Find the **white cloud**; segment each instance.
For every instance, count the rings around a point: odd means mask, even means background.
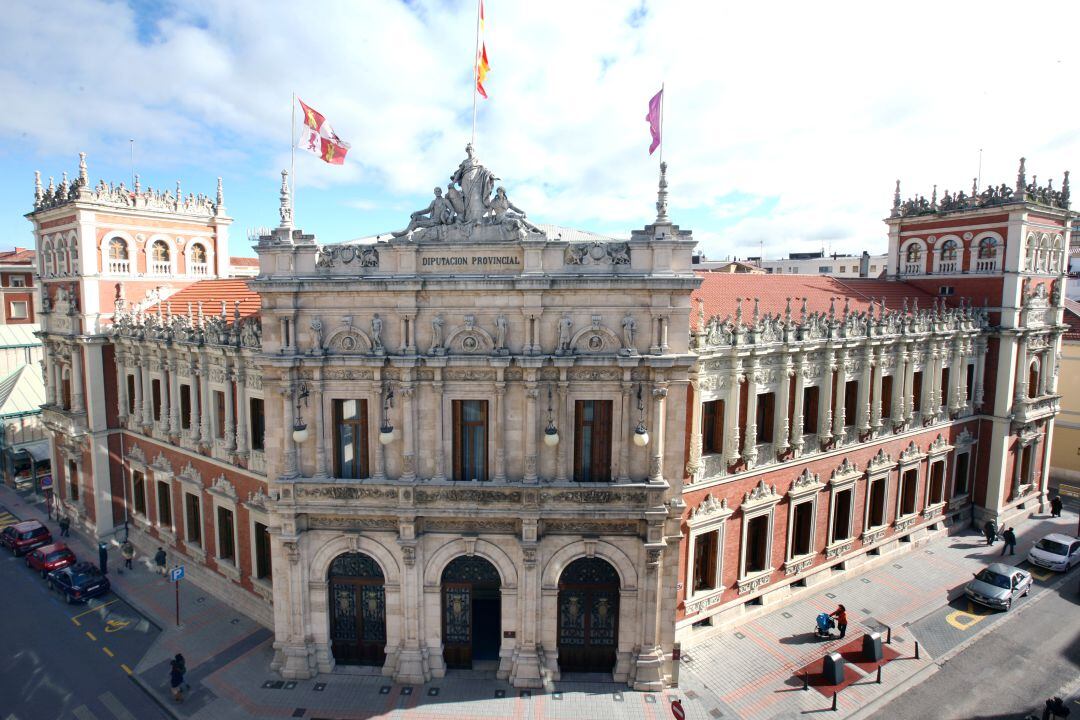
[[[1029,173],[1058,178],[1078,157],[1076,76],[1079,56],[1073,32],[1080,14],[1077,3],[1043,2],[1038,13],[1002,12],[985,3],[703,3],[686,0],[651,4],[631,27],[638,1],[525,3],[487,0],[490,101],[480,101],[479,153],[536,220],[586,226],[637,226],[652,219],[657,159],[648,157],[645,104],[661,82],[666,82],[665,132],[673,218],[695,228],[710,254],[755,254],[763,241],[767,255],[830,245],[836,250],[881,249],[894,179],[902,177],[905,195],[970,187],[981,147],[986,182],[1012,182],[1018,156],[1027,154]],[[146,161],[183,156],[210,168],[221,163],[248,164],[251,172],[268,175],[287,164],[289,94],[294,90],[326,115],[354,146],[345,169],[305,162],[299,176],[301,185],[340,191],[346,206],[412,206],[455,168],[470,130],[474,5],[470,2],[320,2],[192,1],[158,23],[148,42],[139,42],[139,18],[124,4],[85,0],[65,4],[62,14],[49,4],[15,3],[0,18],[0,93],[17,100],[17,111],[0,115],[0,136],[12,140],[27,136],[45,153],[114,146],[137,136]],[[776,203],[765,215],[758,211],[765,199]]]

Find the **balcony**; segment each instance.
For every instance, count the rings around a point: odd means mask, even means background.
[[[1055,415],[1060,410],[1060,395],[1046,395],[1036,398],[1024,398],[1014,402],[1013,419],[1016,424],[1026,424],[1038,420],[1049,418]]]
[[[936,271],[940,274],[949,274],[958,272],[959,264],[957,260],[943,260],[938,265]]]
[[[190,275],[205,276],[209,274],[209,268],[208,264],[204,263],[192,263],[190,266]]]
[[[976,259],[974,266],[974,273],[993,273],[997,272],[997,258],[987,258],[985,259]]]
[[[152,261],[150,264],[150,273],[156,275],[169,275],[172,271],[171,263],[167,261]]]
[[[922,274],[924,270],[920,262],[906,262],[903,266],[903,275],[913,275]]]
[[[87,416],[85,411],[75,412],[65,409],[58,405],[42,405],[42,420],[46,426],[56,434],[69,438],[80,435],[85,434],[87,430]]]
[[[108,262],[108,272],[112,274],[128,274],[130,271],[130,260],[110,259]]]

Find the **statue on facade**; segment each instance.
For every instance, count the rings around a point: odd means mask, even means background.
[[[460,223],[464,221],[464,198],[461,192],[455,187],[453,181],[447,185],[446,197],[454,213],[456,222]]]
[[[564,316],[559,320],[558,345],[557,354],[564,355],[570,353],[571,333],[573,325],[573,321],[569,316]]]
[[[383,322],[378,313],[375,313],[371,321],[371,335],[372,351],[377,354],[381,354],[385,352],[383,341],[381,335],[383,328]]]
[[[504,187],[500,186],[496,189],[494,197],[487,201],[488,214],[485,221],[489,224],[497,224],[516,223],[536,232],[540,232],[539,228],[526,220],[526,213],[509,201]]]
[[[459,167],[451,177],[452,181],[460,186],[463,199],[463,210],[461,214],[466,222],[476,223],[481,221],[487,210],[487,199],[491,194],[494,184],[497,179],[489,170],[482,165],[476,157],[474,149],[471,143],[466,145],[466,158],[460,163]]]
[[[410,223],[404,230],[391,233],[394,237],[404,236],[419,228],[432,227],[438,225],[450,224],[454,221],[455,210],[451,203],[443,197],[441,187],[434,187],[434,198],[427,208],[414,212],[410,216]]]
[[[429,354],[436,355],[442,354],[442,330],[444,322],[441,315],[436,315],[431,319],[432,333],[432,338],[429,350]]]
[[[310,327],[313,333],[312,342],[312,347],[314,351],[319,352],[322,350],[323,344],[323,324],[320,318],[317,317],[311,320]]]
[[[504,353],[506,350],[506,343],[508,327],[508,322],[505,316],[499,315],[496,319],[496,326],[495,349],[497,352]]]
[[[622,319],[623,343],[622,354],[629,355],[635,354],[634,338],[636,331],[636,321],[632,314],[628,314]]]

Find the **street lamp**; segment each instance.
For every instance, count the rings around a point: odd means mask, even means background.
[[[559,443],[559,437],[558,430],[553,421],[552,392],[550,386],[548,388],[548,423],[545,429],[543,441],[546,446],[553,447]]]
[[[637,406],[639,413],[639,422],[635,430],[632,442],[639,447],[643,447],[647,445],[650,439],[645,423],[644,405],[642,392],[642,385],[639,383],[637,394]]]
[[[300,381],[297,387],[296,404],[296,414],[292,431],[293,440],[298,444],[304,443],[309,437],[309,433],[307,426],[302,417],[301,406],[301,400],[306,408],[310,392],[306,382]]]
[[[379,443],[385,446],[389,444],[393,441],[395,434],[395,430],[389,419],[389,410],[393,405],[393,400],[394,396],[392,386],[387,382],[386,389],[386,394],[382,410],[382,418],[379,433]]]

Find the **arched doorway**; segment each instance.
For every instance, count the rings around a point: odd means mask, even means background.
[[[384,576],[379,564],[368,555],[360,553],[345,553],[332,560],[328,574],[331,648],[335,661],[340,664],[382,665],[385,659],[386,627]]]
[[[447,668],[473,668],[475,662],[498,661],[501,641],[501,620],[500,575],[493,564],[480,556],[458,556],[446,566],[441,576],[442,594],[442,620],[444,659]]]
[[[558,660],[561,672],[612,672],[615,665],[618,640],[619,577],[614,567],[606,561],[596,557],[578,559],[569,564],[560,576],[558,600]]]

